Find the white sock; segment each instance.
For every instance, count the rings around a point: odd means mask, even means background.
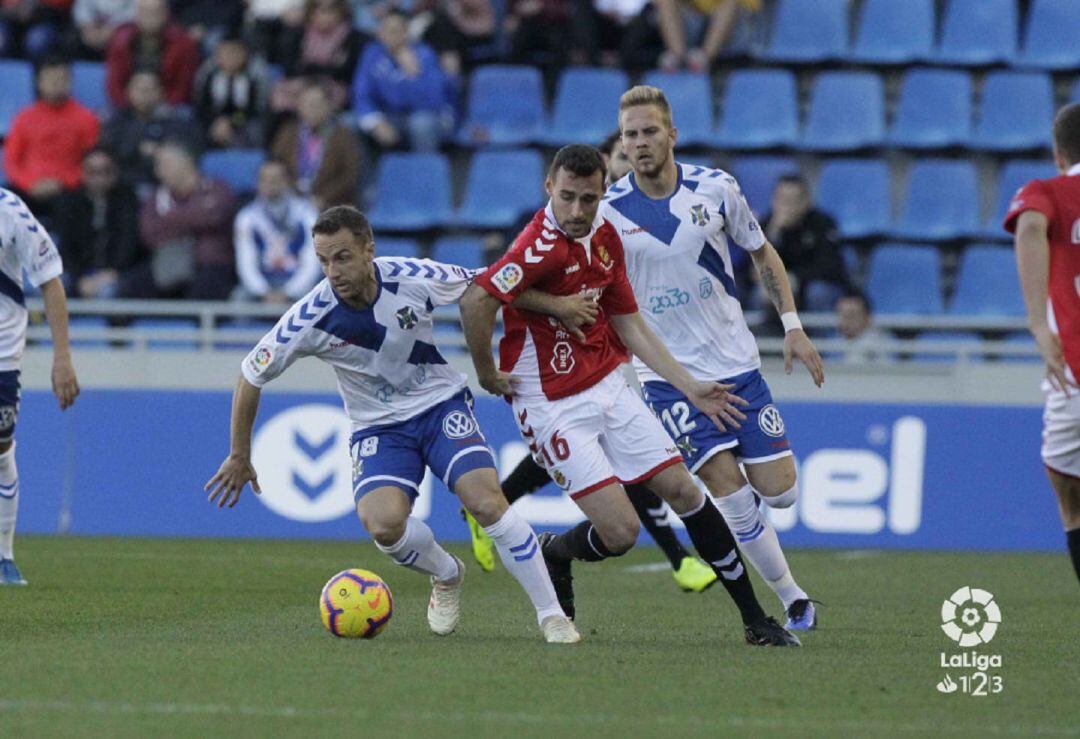
[[[15,457],[15,445],[13,441],[11,448],[6,452],[0,455],[0,559],[13,559],[13,543],[18,504],[19,485]]]
[[[515,578],[527,593],[536,610],[538,622],[551,615],[564,615],[558,601],[533,529],[515,510],[509,508],[498,522],[483,529],[494,541],[504,566]]]
[[[420,520],[410,516],[407,521],[405,533],[399,541],[387,548],[376,541],[376,546],[390,557],[398,564],[434,577],[441,582],[456,578],[459,572],[457,561],[436,541],[430,528]]]
[[[746,485],[733,494],[713,499],[730,527],[742,554],[754,567],[783,603],[785,610],[796,600],[808,598],[806,594],[794,581],[774,529],[761,514],[755,502],[753,490],[750,485]]]

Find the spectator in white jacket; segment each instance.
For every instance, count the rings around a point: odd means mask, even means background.
[[[302,297],[320,278],[322,273],[312,244],[312,228],[318,214],[312,203],[290,191],[287,169],[281,162],[271,160],[264,163],[260,170],[256,199],[239,211],[234,223],[234,240],[236,252],[236,262],[240,283],[234,294],[235,299],[277,303],[290,303]]]

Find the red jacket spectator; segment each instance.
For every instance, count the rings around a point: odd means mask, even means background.
[[[168,22],[161,31],[160,55],[157,61],[157,71],[164,87],[166,101],[173,105],[189,104],[191,97],[193,80],[199,65],[198,45],[179,24]],[[107,78],[107,89],[111,100],[118,108],[127,105],[126,90],[127,82],[137,68],[141,69],[146,66],[140,59],[140,29],[136,23],[127,23],[117,29],[110,43],[106,56]]]
[[[58,179],[65,189],[75,188],[81,183],[81,165],[83,157],[97,142],[100,124],[93,112],[77,102],[68,99],[58,103],[39,101],[23,109],[14,120],[4,146],[4,167],[10,181],[21,191],[30,192],[35,184],[42,179]]]

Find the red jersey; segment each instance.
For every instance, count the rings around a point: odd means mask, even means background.
[[[538,212],[503,257],[476,279],[476,283],[503,303],[504,335],[499,345],[500,369],[521,379],[516,391],[523,395],[543,394],[550,400],[558,400],[586,390],[596,384],[628,359],[628,352],[609,322],[609,316],[637,312],[638,307],[627,278],[621,240],[612,224],[598,216],[589,235],[579,240],[572,240],[558,227],[550,206]],[[597,299],[600,310],[595,323],[583,329],[586,339],[584,343],[575,340],[554,317],[515,309],[508,304],[529,287],[554,295],[587,294]]]
[[[1005,230],[1015,232],[1017,220],[1022,212],[1033,210],[1042,213],[1048,220],[1047,234],[1049,243],[1049,277],[1048,292],[1050,307],[1049,315],[1051,328],[1060,336],[1065,359],[1075,377],[1080,377],[1080,186],[1080,165],[1076,165],[1065,175],[1043,180],[1033,180],[1019,190],[1012,200],[1004,222]]]

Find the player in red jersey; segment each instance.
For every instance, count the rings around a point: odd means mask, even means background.
[[[1053,122],[1054,156],[1060,175],[1046,180],[1035,180],[1022,187],[1012,200],[1003,226],[1014,235],[1020,279],[1027,308],[1028,322],[1046,364],[1044,426],[1041,456],[1057,498],[1074,569],[1080,579],[1080,387],[1076,384],[1080,371],[1080,104],[1075,103],[1060,109]]]
[[[480,384],[492,394],[510,395],[523,438],[543,461],[555,482],[565,490],[589,519],[563,534],[541,536],[545,558],[564,611],[574,615],[571,560],[597,561],[627,552],[638,538],[639,520],[621,485],[642,482],[668,502],[684,522],[697,551],[710,563],[740,610],[748,643],[766,645],[799,645],[798,640],[762,611],[724,518],[692,480],[672,439],[618,370],[631,350],[720,424],[739,425],[741,400],[729,394],[730,385],[696,381],[673,357],[640,317],[626,274],[621,241],[613,226],[597,214],[604,189],[604,166],[598,151],[589,146],[571,145],[557,152],[545,183],[551,201],[532,220],[504,256],[474,281],[461,300],[462,321]],[[528,287],[558,296],[581,294],[594,299],[600,309],[593,324],[581,326],[581,340],[555,319],[508,305]],[[495,368],[490,349],[498,307],[504,307],[505,335],[499,346],[501,370]]]

